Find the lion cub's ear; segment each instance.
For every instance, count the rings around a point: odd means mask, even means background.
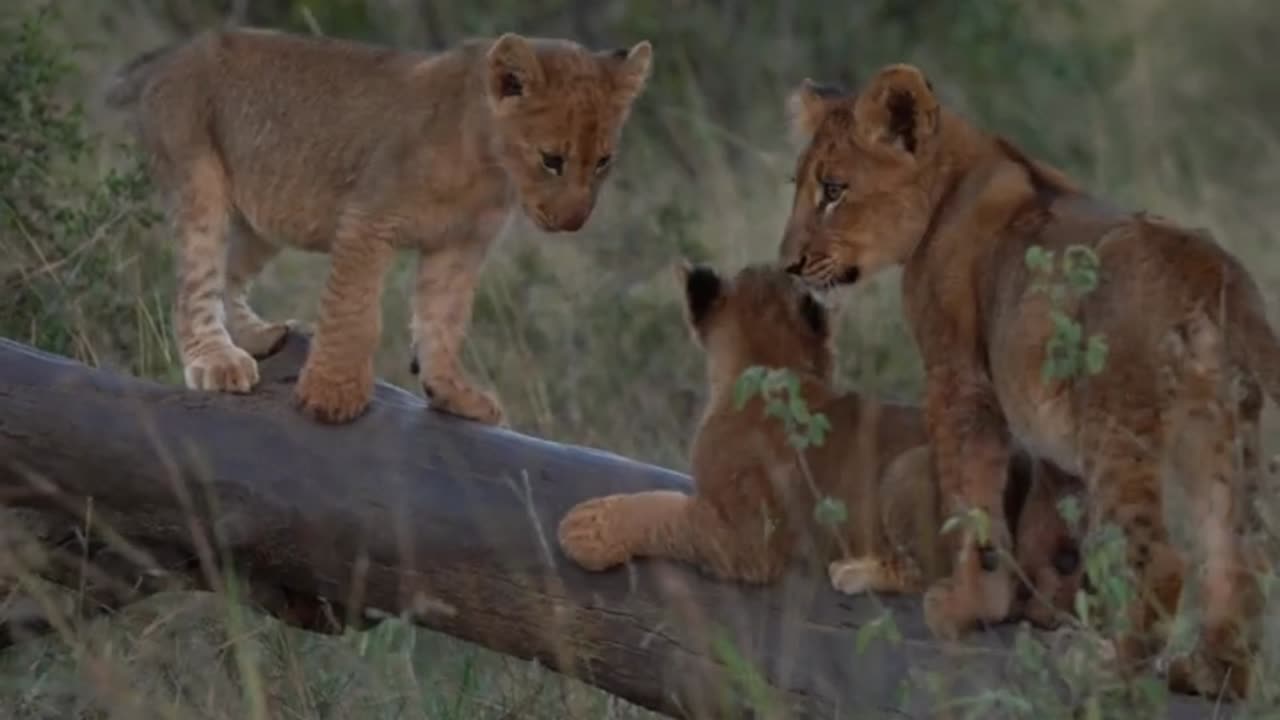
[[[652,61],[652,45],[647,41],[641,41],[628,50],[620,49],[609,53],[608,58],[614,65],[615,84],[618,99],[625,103],[630,103],[643,91],[649,78]]]
[[[675,269],[679,281],[684,289],[686,318],[693,329],[699,331],[713,309],[719,304],[723,297],[723,281],[714,269],[708,266],[693,264],[686,260],[680,260]]]
[[[939,105],[930,83],[920,70],[911,65],[898,64],[888,66],[879,71],[859,97],[854,108],[856,132],[866,142],[890,146],[913,155],[936,135],[939,123]]]
[[[541,85],[544,78],[542,68],[531,42],[521,36],[513,33],[506,33],[497,39],[487,53],[487,85],[490,101],[494,107],[525,97]]]
[[[802,145],[808,143],[815,133],[833,102],[844,94],[842,90],[834,86],[822,84],[807,78],[787,97],[787,111],[792,140],[795,144]]]

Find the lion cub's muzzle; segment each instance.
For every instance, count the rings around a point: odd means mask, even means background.
[[[801,278],[811,286],[820,289],[829,289],[837,286],[854,284],[860,279],[860,269],[857,265],[844,267],[832,257],[827,255],[814,255],[805,253],[786,267],[786,271]]]

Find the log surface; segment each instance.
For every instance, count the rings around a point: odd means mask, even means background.
[[[418,397],[380,382],[371,411],[350,426],[314,424],[292,409],[289,396],[308,344],[296,335],[262,365],[263,382],[250,396],[198,393],[92,368],[0,338],[0,503],[40,517],[45,542],[84,542],[105,567],[90,600],[107,609],[153,591],[160,577],[182,578],[189,587],[221,589],[229,572],[245,579],[253,602],[287,622],[321,632],[368,621],[373,611],[407,615],[416,623],[512,656],[535,660],[653,710],[680,717],[946,717],[940,704],[992,688],[1016,690],[1023,684],[1008,627],[976,634],[961,645],[934,642],[914,598],[849,598],[830,591],[825,578],[799,568],[768,589],[715,582],[671,562],[643,561],[597,575],[574,567],[556,546],[555,527],[567,509],[586,498],[616,492],[691,488],[687,476],[604,452],[558,444],[429,412]],[[1214,707],[1196,698],[1173,697],[1168,718],[1214,717]],[[40,573],[67,584],[82,570],[52,563]],[[858,633],[888,610],[897,632],[869,631]],[[120,550],[120,537],[142,552]]]

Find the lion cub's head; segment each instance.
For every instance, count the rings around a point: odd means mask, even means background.
[[[793,207],[779,252],[783,265],[815,286],[826,287],[853,283],[904,260],[926,232],[932,208],[930,189],[938,172],[940,106],[927,80],[919,70],[909,65],[893,65],[880,70],[862,92],[851,96],[806,80],[788,99],[793,133],[805,146],[795,167]]]
[[[734,381],[744,368],[754,365],[789,369],[815,374],[825,381],[830,381],[833,363],[829,312],[802,283],[782,270],[768,265],[747,266],[731,277],[724,277],[711,267],[681,263],[678,274],[685,291],[686,317],[692,332],[706,352],[713,383]]]
[[[640,42],[630,49],[595,52],[569,41],[529,39],[508,32],[493,43],[486,56],[486,90],[494,121],[494,150],[516,188],[524,211],[544,232],[576,231],[585,224],[593,210],[600,185],[611,169],[620,134],[632,104],[647,83],[653,50],[648,42]]]

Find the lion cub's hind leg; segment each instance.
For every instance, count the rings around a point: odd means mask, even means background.
[[[1257,457],[1256,436],[1260,403],[1256,398],[1236,403],[1231,390],[1228,363],[1219,327],[1199,309],[1168,333],[1164,346],[1165,363],[1161,370],[1162,398],[1167,435],[1164,460],[1167,477],[1186,495],[1195,532],[1193,539],[1197,570],[1192,588],[1197,590],[1203,629],[1198,648],[1189,655],[1176,657],[1169,664],[1169,682],[1175,689],[1216,696],[1224,690],[1238,697],[1246,695],[1249,681],[1250,624],[1259,609],[1260,595],[1247,547],[1252,529],[1249,524],[1260,462]]]
[[[186,385],[192,389],[248,393],[259,380],[257,363],[250,354],[233,343],[223,321],[231,208],[229,182],[221,162],[211,149],[194,155],[187,165],[169,168],[176,174],[184,174],[174,194],[171,213],[179,238],[178,267],[178,285],[175,320]]]
[[[257,358],[264,357],[274,352],[284,340],[289,329],[294,325],[293,321],[269,322],[260,318],[248,303],[249,289],[254,279],[280,251],[280,246],[269,242],[257,235],[241,217],[232,224],[227,267],[227,280],[224,301],[225,314],[228,331],[234,344]]]
[[[920,446],[902,453],[886,467],[879,481],[877,497],[878,508],[863,514],[863,522],[876,523],[871,536],[880,539],[880,547],[869,549],[859,556],[832,561],[827,569],[833,589],[846,594],[858,594],[866,592],[891,593],[923,593],[929,578],[938,576],[942,555],[937,549],[938,492],[933,477],[929,446]]]

